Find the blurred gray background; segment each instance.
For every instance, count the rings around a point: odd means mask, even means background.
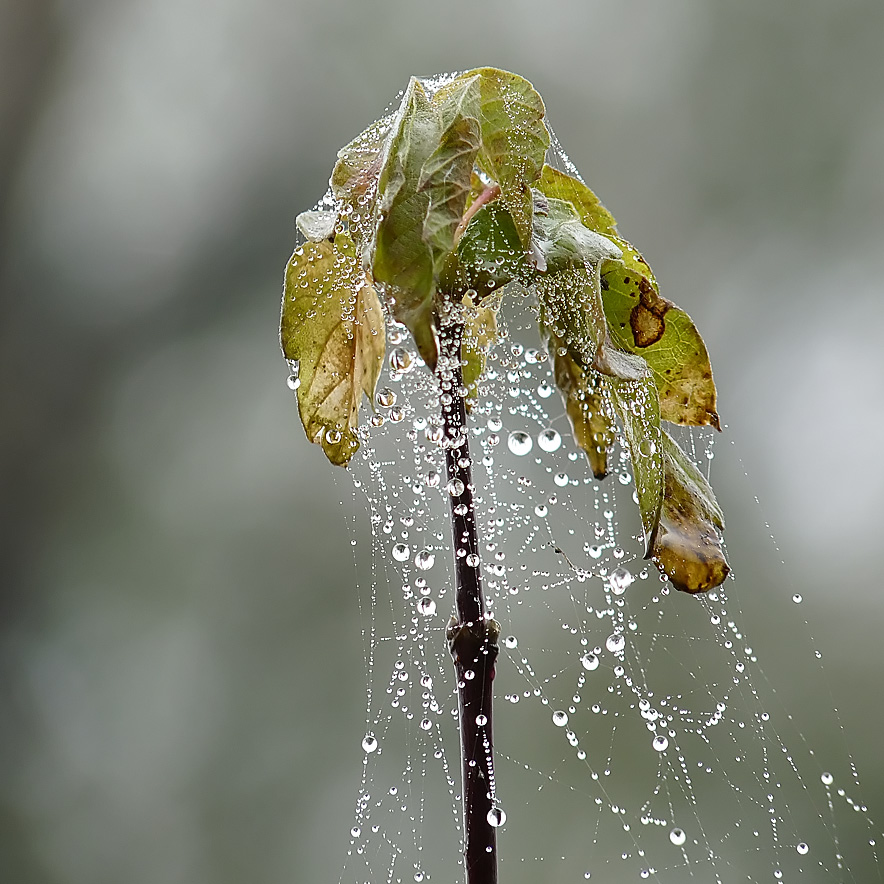
[[[849,751],[857,758],[871,808],[884,790],[880,683],[884,666],[879,541],[884,474],[884,307],[880,261],[884,237],[884,5],[878,0],[669,0],[603,0],[287,3],[272,0],[4,0],[0,4],[0,498],[3,504],[0,612],[0,880],[22,884],[334,881],[339,874],[362,757],[364,686],[351,538],[351,488],[303,438],[276,341],[281,275],[294,240],[293,216],[322,196],[337,149],[383,111],[410,76],[489,64],[515,70],[535,82],[565,150],[654,267],[664,293],[693,314],[712,352],[725,430],[712,475],[730,521],[729,546],[750,636],[767,651],[765,672],[788,707],[826,710],[837,697],[842,726],[808,727],[819,754]],[[788,670],[793,615],[773,616],[797,591],[824,668]]]

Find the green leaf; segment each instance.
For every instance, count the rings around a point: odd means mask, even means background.
[[[418,191],[428,193],[429,203],[423,225],[423,237],[432,251],[436,274],[454,249],[455,233],[462,219],[470,192],[474,163],[480,147],[479,100],[478,76],[469,79],[456,81],[434,96],[434,103],[438,107],[443,129],[438,145],[423,165],[417,187]]]
[[[665,491],[659,525],[653,540],[651,554],[659,569],[668,576],[677,589],[691,593],[705,592],[721,584],[730,571],[723,549],[719,531],[724,529],[724,518],[710,485],[694,463],[668,434],[663,433],[663,450],[665,474]]]
[[[377,179],[380,171],[384,146],[390,131],[393,117],[389,115],[374,122],[356,138],[338,152],[338,159],[331,176],[330,184],[335,197],[367,220],[372,216],[377,189]]]
[[[568,353],[563,341],[551,334],[547,343],[553,358],[555,382],[563,397],[575,441],[586,454],[594,476],[598,479],[604,478],[608,472],[607,453],[614,440],[614,428],[609,397],[598,372],[583,369]]]
[[[622,348],[640,354],[650,367],[659,391],[663,419],[679,424],[720,426],[716,408],[716,394],[708,353],[702,338],[687,313],[659,295],[658,286],[650,267],[638,251],[618,235],[615,220],[590,189],[579,179],[547,166],[543,168],[537,187],[549,198],[568,200],[575,208],[583,224],[600,234],[611,238],[622,250],[621,263],[612,262],[603,267],[602,282],[604,308],[613,339]]]
[[[338,213],[331,211],[306,211],[299,214],[296,218],[296,227],[309,242],[319,242],[325,239],[333,239],[338,219]]]
[[[604,381],[610,393],[615,410],[622,426],[630,455],[644,534],[647,555],[650,555],[651,546],[657,530],[664,498],[664,471],[663,444],[658,393],[649,371],[645,367],[645,376],[637,380],[628,380],[605,376]]]
[[[527,249],[531,238],[533,208],[530,186],[539,176],[549,144],[549,134],[543,121],[545,108],[542,100],[529,81],[517,75],[494,68],[480,68],[468,72],[458,79],[479,78],[482,147],[478,157],[478,164],[484,172],[501,186],[501,202],[511,214],[523,245]]]
[[[418,78],[412,78],[393,122],[378,180],[377,225],[372,262],[372,273],[375,280],[383,284],[393,315],[410,330],[423,360],[434,371],[438,354],[435,326],[434,296],[435,290],[433,253],[422,235],[430,201],[428,192],[417,190],[422,168],[439,143],[441,120]]]
[[[536,187],[547,197],[566,201],[572,204],[583,224],[592,230],[609,238],[619,238],[615,220],[608,210],[604,207],[595,195],[581,180],[568,174],[557,170],[548,165],[544,165]]]
[[[383,312],[377,296],[359,260],[354,243],[348,234],[340,233],[330,242],[307,243],[296,251],[287,265],[280,328],[281,345],[286,359],[299,361],[300,386],[297,391],[300,416],[308,439],[321,445],[329,460],[335,465],[346,465],[359,447],[355,432],[362,393],[373,399],[384,356],[385,334]]]
[[[599,266],[603,261],[620,259],[622,251],[613,241],[585,226],[573,205],[569,202],[555,198],[546,198],[541,195],[537,201],[534,217],[534,229],[532,243],[539,270],[550,273],[569,267]]]
[[[479,209],[470,221],[458,243],[457,254],[459,269],[459,278],[455,284],[464,289],[472,289],[476,292],[475,301],[480,302],[506,284],[522,276],[527,266],[524,251],[512,218],[508,211],[497,202],[492,202]]]

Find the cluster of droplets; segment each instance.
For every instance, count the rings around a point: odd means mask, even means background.
[[[513,342],[505,325],[471,405],[468,433],[481,554],[463,549],[450,537],[449,510],[465,491],[462,480],[446,478],[441,392],[415,352],[403,326],[390,325],[387,363],[356,465],[356,489],[371,511],[374,567],[365,638],[369,678],[363,753],[365,773],[356,812],[353,861],[372,871],[363,878],[399,880],[404,866],[416,882],[424,879],[433,861],[444,866],[447,847],[434,856],[422,829],[444,844],[444,827],[461,839],[457,687],[443,636],[453,608],[451,562],[456,555],[483,573],[489,611],[504,627],[495,685],[500,701],[495,714],[499,754],[495,771],[504,791],[506,809],[496,793],[487,823],[512,829],[511,850],[523,843],[528,860],[543,862],[542,839],[532,839],[544,795],[557,795],[548,812],[577,814],[593,837],[572,846],[562,865],[604,881],[613,862],[633,870],[635,880],[682,881],[686,871],[705,879],[795,880],[817,868],[833,874],[844,866],[827,821],[792,810],[778,790],[789,781],[811,791],[803,773],[814,760],[798,757],[781,733],[788,721],[772,718],[757,659],[723,590],[699,600],[673,593],[643,557],[644,538],[635,511],[631,464],[624,444],[612,446],[613,481],[597,482],[573,441],[555,389],[551,362],[543,348]],[[866,808],[825,773],[818,780],[834,814],[840,804],[862,815]],[[447,820],[429,819],[428,794],[441,781],[448,792]],[[545,759],[528,735],[544,729],[555,751]],[[646,439],[640,456],[654,457],[657,443]],[[703,809],[708,792],[718,796],[714,814]]]

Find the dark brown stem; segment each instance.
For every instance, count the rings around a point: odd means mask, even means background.
[[[453,324],[445,327],[441,335],[441,357],[438,372],[441,390],[447,475],[451,493],[451,517],[455,557],[456,611],[448,630],[449,647],[455,664],[458,685],[463,781],[464,854],[467,884],[497,884],[496,829],[488,815],[495,811],[492,724],[492,684],[498,649],[499,626],[487,613],[483,595],[470,460],[460,358],[462,326]]]

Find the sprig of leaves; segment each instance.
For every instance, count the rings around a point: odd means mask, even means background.
[[[440,339],[453,317],[464,329],[462,351],[464,382],[473,395],[497,333],[497,313],[511,288],[528,289],[537,305],[540,331],[553,355],[554,374],[578,445],[586,452],[595,477],[604,478],[616,421],[630,453],[648,555],[679,589],[699,593],[719,584],[729,573],[720,538],[724,518],[707,481],[662,427],[662,421],[691,426],[719,425],[714,382],[706,346],[688,314],[661,296],[655,277],[641,254],[619,234],[614,218],[581,179],[543,163],[550,141],[543,102],[528,80],[508,72],[482,67],[438,84],[412,78],[395,113],[376,122],[339,152],[330,183],[336,209],[301,213],[297,224],[307,243],[294,254],[287,270],[280,334],[286,358],[300,362],[299,410],[308,438],[320,444],[331,462],[345,466],[359,446],[356,431],[361,395],[373,396],[384,353],[383,311],[408,327],[424,363],[435,371]]]

